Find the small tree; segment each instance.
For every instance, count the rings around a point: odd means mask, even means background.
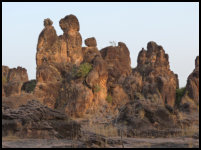
[[[109,42],[111,46],[116,46],[116,42],[115,41],[111,41]]]
[[[84,64],[81,64],[76,72],[76,76],[79,77],[86,77],[90,71],[91,71],[93,67],[92,68],[92,64],[86,63],[82,63]]]
[[[181,100],[185,93],[186,88],[184,86],[183,88],[177,89],[176,90],[176,99],[175,104],[178,106],[180,104]]]

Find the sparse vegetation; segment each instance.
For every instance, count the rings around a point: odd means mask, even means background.
[[[90,71],[91,71],[93,67],[92,68],[92,64],[86,63],[84,63],[80,65],[79,68],[78,67],[75,72],[75,69],[73,70],[75,74],[76,77],[86,77]]]
[[[31,80],[29,81],[24,83],[22,87],[22,90],[28,93],[30,93],[34,91],[36,84],[36,80]]]
[[[108,103],[112,103],[112,96],[111,95],[107,95],[106,100]]]
[[[175,104],[178,106],[180,104],[181,100],[185,93],[185,89],[186,89],[184,86],[183,88],[177,89],[176,90],[176,99]]]
[[[93,91],[95,93],[99,92],[101,89],[100,84],[99,86],[98,84],[94,86]]]

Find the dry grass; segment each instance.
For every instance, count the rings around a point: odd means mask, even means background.
[[[86,131],[92,132],[98,135],[102,135],[108,137],[114,137],[118,136],[118,129],[112,125],[110,124],[111,125],[97,124],[90,124],[84,127]]]
[[[19,140],[19,137],[13,135],[10,135],[2,137],[2,141],[15,141]]]

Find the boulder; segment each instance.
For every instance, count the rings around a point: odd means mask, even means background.
[[[46,106],[42,105],[39,101],[35,100],[30,100],[32,101],[28,101],[26,105],[23,105],[18,108],[20,109],[15,109],[5,108],[5,110],[2,110],[2,136],[12,135],[21,138],[30,138],[51,139],[57,139],[59,138],[72,139],[76,137],[80,138],[80,124],[77,123],[68,118],[66,115],[60,112],[51,109]]]
[[[97,46],[96,39],[93,37],[85,39],[85,45],[89,47],[96,47]]]

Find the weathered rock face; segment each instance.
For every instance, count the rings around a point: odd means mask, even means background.
[[[67,66],[73,64],[78,65],[82,62],[83,58],[82,53],[82,40],[81,36],[79,32],[79,23],[77,19],[74,15],[69,15],[64,18],[60,20],[59,24],[64,33],[64,34],[58,37],[54,28],[52,25],[54,23],[49,19],[44,19],[44,25],[45,27],[39,36],[37,48],[36,60],[37,64],[37,71],[36,75],[37,83],[36,87],[35,92],[39,99],[52,108],[55,108],[54,104],[56,103],[56,98],[60,95],[57,95],[59,88],[64,77],[64,73]],[[50,88],[48,89],[49,85],[55,88],[55,89]],[[50,89],[54,90],[56,91],[51,91]]]
[[[199,108],[199,56],[197,56],[195,60],[195,68],[192,73],[188,76],[185,92],[185,93],[181,100],[180,106],[181,110],[185,111],[190,112],[196,111],[197,112]]]
[[[130,75],[132,71],[131,68],[130,54],[128,49],[126,45],[124,43],[120,42],[118,42],[118,46],[112,47],[114,46],[111,46],[104,48],[100,51],[102,56],[105,61],[107,65],[108,77],[107,83],[108,95],[111,95],[112,99],[112,105],[118,108],[122,106],[127,102],[128,102],[129,98],[122,87],[122,85],[124,81],[126,76]]]
[[[96,39],[93,37],[89,38],[85,40],[85,45],[89,47],[96,47],[97,46]]]
[[[79,22],[76,16],[72,15],[69,15],[60,20],[59,24],[64,33],[62,37],[66,42],[67,50],[67,55],[70,59],[70,62],[74,64],[79,65],[82,61],[83,57],[82,59],[82,38],[79,32],[80,28],[79,26]]]
[[[91,63],[93,66],[93,68],[89,73],[86,78],[86,82],[88,86],[92,88],[94,93],[94,99],[95,99],[100,102],[101,101],[105,101],[105,99],[107,95],[107,81],[108,77],[107,66],[106,62],[104,61],[101,55],[101,54],[96,47],[96,42],[95,38],[90,38],[85,40],[86,41],[92,41],[91,44],[89,47],[83,47],[83,51],[84,61],[85,62]],[[94,46],[92,43],[95,43]]]
[[[23,105],[18,108],[20,109],[14,109],[6,108],[2,110],[2,136],[13,135],[22,138],[43,138],[47,139],[54,138],[70,138],[79,137],[80,135],[80,125],[77,123],[71,120],[66,116],[60,112],[51,109],[46,106],[43,105],[39,102],[35,100],[30,100],[32,101],[28,101],[26,105]]]
[[[24,68],[20,67],[9,69],[10,68],[6,66],[2,66],[2,96],[3,96],[20,95],[21,93],[21,88],[24,82],[28,81],[28,77],[27,70]]]
[[[189,97],[197,104],[199,104],[199,56],[197,56],[195,62],[195,67],[194,71],[190,74],[187,80],[186,91],[187,92]]]
[[[162,99],[164,104],[167,104],[173,107],[175,102],[176,88],[178,88],[178,80],[177,75],[172,72],[169,67],[169,63],[168,56],[163,49],[162,46],[158,46],[155,42],[149,42],[147,46],[147,51],[143,49],[140,52],[138,56],[138,61],[137,59],[138,64],[136,68],[132,70],[134,71],[133,72],[131,76],[136,76],[134,77],[129,77],[125,80],[124,87],[128,86],[132,86],[131,91],[125,88],[129,95],[132,97],[131,93],[139,92],[141,93],[147,98],[155,94],[161,99]],[[135,83],[137,84],[132,84]]]
[[[131,66],[130,55],[129,51],[127,47],[124,43],[120,42],[119,41],[118,46],[115,47],[111,46],[105,48],[100,51],[103,58],[106,62],[107,64],[108,74],[109,72],[108,81],[108,85],[109,85],[116,82],[121,78],[119,77],[125,76],[123,77],[130,75],[131,71],[132,73]]]
[[[155,136],[153,137],[158,137],[164,136],[164,137],[168,136],[172,134],[173,135],[178,132],[178,131],[174,129],[179,127],[179,121],[177,118],[176,114],[170,112],[162,105],[157,105],[157,103],[143,98],[139,98],[129,102],[123,107],[122,108],[119,115],[116,120],[116,122],[123,130],[127,130],[124,132],[127,132],[127,136],[131,136],[150,137]],[[126,129],[123,128],[126,127]]]
[[[82,48],[83,54],[83,61],[81,65],[77,68],[75,67],[71,67],[70,71],[65,73],[66,76],[61,86],[60,91],[60,95],[58,99],[57,98],[56,109],[64,109],[67,114],[74,117],[82,117],[84,114],[92,112],[95,109],[102,104],[106,103],[105,99],[107,95],[107,86],[106,86],[108,74],[107,72],[106,65],[100,53],[96,47],[91,46],[89,47],[84,47]],[[85,71],[90,71],[85,75],[87,76],[82,76],[82,73],[87,72]],[[77,76],[80,69],[81,69],[81,76]],[[87,66],[91,66],[93,67],[89,70],[88,70]]]

